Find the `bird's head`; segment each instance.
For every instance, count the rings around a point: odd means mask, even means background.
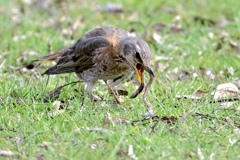
[[[127,38],[122,40],[121,45],[122,46],[121,53],[124,58],[125,62],[133,69],[135,70],[137,77],[139,84],[140,82],[141,88],[139,89],[139,93],[141,92],[144,87],[144,83],[143,74],[144,70],[148,72],[150,76],[154,77],[154,74],[150,66],[151,58],[152,58],[151,53],[151,52],[147,43],[143,40],[137,37],[129,37]],[[132,95],[132,98],[135,98],[137,95],[136,96]]]

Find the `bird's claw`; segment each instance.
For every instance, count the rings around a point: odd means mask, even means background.
[[[150,117],[148,118],[154,117],[154,111],[152,110],[150,110],[143,115],[145,117]]]

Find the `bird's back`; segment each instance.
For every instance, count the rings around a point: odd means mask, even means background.
[[[88,32],[83,36],[75,43],[73,45],[66,49],[60,54],[55,53],[58,58],[57,64],[46,71],[43,73],[48,75],[53,74],[58,74],[74,72],[80,72],[90,68],[94,65],[93,59],[95,55],[101,53],[101,50],[106,50],[106,48],[112,45],[116,45],[120,43],[118,42],[125,37],[130,35],[130,33],[124,30],[119,28],[109,27],[103,27],[101,28],[97,28],[92,30]]]

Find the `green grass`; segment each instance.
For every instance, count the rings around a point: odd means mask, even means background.
[[[0,35],[0,150],[9,150],[13,152],[13,156],[0,156],[1,159],[132,159],[128,155],[129,146],[133,145],[134,155],[140,159],[201,159],[201,154],[206,159],[240,159],[240,134],[239,101],[235,101],[231,107],[220,107],[220,103],[209,103],[212,99],[211,93],[215,90],[217,85],[222,83],[231,82],[236,78],[240,77],[240,3],[235,0],[203,1],[191,0],[153,1],[155,2],[133,0],[129,1],[114,1],[123,6],[123,13],[100,12],[95,10],[97,5],[104,6],[108,1],[74,1],[52,2],[48,8],[38,8],[33,4],[27,4],[21,0],[5,1],[1,0],[0,13],[1,28]],[[49,46],[54,51],[71,44],[87,31],[99,26],[114,26],[133,31],[139,36],[147,41],[153,54],[152,66],[156,76],[148,96],[149,100],[155,108],[155,114],[161,119],[135,122],[134,125],[121,123],[110,124],[105,121],[108,114],[117,119],[125,118],[131,121],[142,119],[141,115],[147,111],[140,96],[135,99],[129,99],[130,93],[134,92],[137,86],[130,82],[122,85],[118,88],[129,90],[128,96],[121,96],[123,104],[117,107],[112,106],[113,98],[99,82],[95,88],[94,93],[101,96],[108,102],[98,102],[94,107],[86,93],[81,91],[85,88],[83,83],[65,87],[57,100],[62,101],[61,108],[65,112],[51,118],[48,114],[57,112],[52,104],[54,100],[49,102],[43,102],[44,97],[51,91],[57,87],[77,80],[76,75],[40,76],[45,69],[52,64],[44,62],[40,67],[36,67],[32,70],[24,70],[24,65],[41,56],[49,54]],[[196,90],[203,90],[205,94],[200,101],[185,99],[178,99],[177,95],[193,95]],[[81,21],[76,31],[74,39],[70,38],[72,33],[69,27],[80,17]],[[216,76],[213,80],[205,74],[201,74],[201,68],[209,70]],[[167,25],[163,30],[155,30],[152,26],[160,23]],[[160,34],[163,41],[160,45],[153,38],[153,34]],[[180,24],[182,32],[174,32],[169,28]],[[183,72],[189,73],[185,80],[177,78]],[[170,118],[174,117],[173,121],[169,123],[163,118]],[[236,42],[237,48],[229,45],[231,41]],[[175,25],[173,22],[176,16],[181,16]],[[158,60],[159,56],[165,57],[170,60]],[[231,68],[234,71],[232,75],[228,70]],[[177,73],[173,73],[173,69],[178,69]],[[90,131],[99,128],[101,131]],[[202,113],[202,117],[195,115]]]

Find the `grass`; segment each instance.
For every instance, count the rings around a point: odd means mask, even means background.
[[[203,1],[188,0],[156,1],[152,2],[146,1],[114,1],[123,6],[123,13],[110,13],[106,11],[96,11],[97,6],[104,6],[108,1],[56,1],[44,8],[33,3],[29,4],[20,0],[6,1],[1,0],[0,15],[1,24],[0,71],[0,151],[10,151],[14,154],[5,156],[1,153],[0,159],[135,159],[128,155],[130,146],[133,146],[134,154],[138,159],[240,159],[240,135],[239,101],[235,101],[231,107],[222,106],[218,103],[209,103],[213,100],[211,94],[218,84],[235,81],[233,79],[240,77],[239,49],[240,4],[235,0]],[[51,64],[45,62],[39,67],[35,66],[32,70],[26,69],[24,65],[37,58],[71,44],[87,31],[99,26],[114,26],[133,31],[148,42],[153,55],[152,66],[156,75],[155,80],[148,95],[149,100],[155,108],[155,114],[161,118],[150,120],[134,122],[134,125],[114,122],[110,118],[120,119],[124,118],[130,121],[142,119],[141,115],[146,112],[146,108],[143,104],[140,96],[132,100],[127,96],[121,96],[123,104],[117,107],[113,107],[112,103],[99,102],[94,107],[86,93],[82,92],[84,85],[80,83],[72,87],[68,86],[63,89],[58,99],[61,103],[58,116],[49,116],[54,113],[58,113],[53,105],[53,101],[47,102],[42,101],[46,95],[57,87],[77,80],[74,74],[45,77],[40,74]],[[95,87],[95,93],[101,96],[106,100],[113,101],[112,97],[100,83]],[[200,90],[204,93],[200,101],[189,99],[178,99],[176,96],[191,95]],[[129,93],[133,93],[137,86],[130,82],[119,86],[123,89],[127,89]],[[72,34],[70,27],[79,17],[81,20],[76,30],[73,39],[70,38]],[[153,28],[161,24],[166,25],[161,31]],[[160,36],[160,44],[155,40],[153,35]],[[205,73],[209,71],[213,77]],[[79,105],[84,101],[83,107]],[[180,19],[175,18],[180,15]],[[163,57],[169,60],[161,59]]]

